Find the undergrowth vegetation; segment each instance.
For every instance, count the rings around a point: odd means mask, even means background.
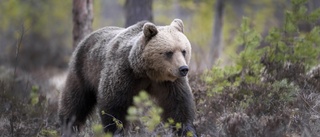
[[[24,72],[19,70],[14,70],[4,67],[0,67],[0,120],[0,136],[5,137],[9,136],[12,137],[16,137],[35,136],[39,137],[58,136],[58,129],[57,131],[58,123],[56,119],[57,104],[51,104],[44,94],[39,93],[41,90],[36,81],[31,80],[30,76]]]
[[[320,28],[314,24],[320,19],[320,9],[308,13],[305,5],[306,0],[292,0],[292,9],[286,12],[285,22],[283,28],[272,28],[264,39],[253,29],[248,18],[243,18],[243,22],[238,32],[237,41],[239,46],[244,46],[244,50],[236,57],[233,65],[222,67],[218,64],[204,74],[203,79],[207,84],[206,98],[200,100],[198,107],[201,111],[198,113],[204,113],[202,117],[211,115],[215,120],[206,123],[212,123],[204,125],[214,127],[216,132],[210,131],[199,124],[203,133],[219,136],[241,136],[245,137],[264,136],[291,136],[295,135],[304,136],[315,136],[319,135],[320,117],[320,110],[319,103],[320,95],[319,91],[320,81],[320,68],[319,64],[320,50]],[[309,31],[303,32],[299,31],[299,24],[306,23],[313,27]],[[262,42],[268,46],[260,47]]]

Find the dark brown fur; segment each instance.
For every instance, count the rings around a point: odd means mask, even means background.
[[[156,27],[150,23],[140,22],[126,29],[114,27],[107,27],[94,32],[87,37],[79,44],[72,57],[64,91],[61,94],[59,105],[59,114],[63,134],[69,136],[68,129],[71,127],[79,129],[85,123],[86,119],[92,112],[97,104],[100,112],[103,111],[108,114],[100,115],[105,132],[111,132],[117,134],[122,132],[114,123],[113,117],[121,121],[125,127],[126,123],[125,117],[128,108],[133,102],[133,96],[142,90],[146,90],[151,95],[155,98],[164,111],[162,118],[164,120],[171,118],[178,122],[182,123],[183,127],[179,132],[184,134],[188,131],[192,131],[195,136],[195,131],[192,123],[194,118],[195,108],[187,77],[183,77],[177,76],[176,71],[179,65],[188,64],[190,59],[191,49],[189,42],[179,30],[183,30],[183,28],[178,29],[182,22],[181,20],[175,20],[178,24],[162,27]],[[176,33],[172,37],[171,43],[181,40],[185,43],[177,43],[171,46],[177,46],[173,49],[187,49],[188,56],[183,57],[179,50],[173,57],[181,59],[167,59],[154,56],[154,63],[148,62],[142,54],[146,51],[153,51],[164,50],[169,47],[160,47],[164,41],[157,42],[157,39],[166,38],[166,37],[160,37],[172,32]],[[157,70],[157,66],[162,65],[167,65],[168,70]],[[170,73],[170,78],[162,75]],[[162,35],[161,29],[167,30]],[[148,73],[152,73],[151,77]],[[158,55],[160,53],[153,53]]]

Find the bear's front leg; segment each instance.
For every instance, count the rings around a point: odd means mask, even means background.
[[[122,67],[122,69],[112,70],[104,69],[101,78],[99,86],[98,95],[98,99],[99,115],[100,115],[104,131],[106,133],[110,132],[116,136],[120,135],[121,136],[124,134],[123,129],[126,125],[125,117],[127,113],[128,108],[132,103],[134,92],[131,86],[135,84],[133,78],[131,71],[121,70],[125,67]]]
[[[127,113],[128,105],[125,104],[127,104],[126,101],[122,100],[109,100],[103,105],[101,104],[99,109],[100,113],[99,113],[100,115],[103,127],[105,133],[111,133],[115,135],[120,135],[121,137],[124,133],[123,134],[123,129],[126,124],[125,117]]]
[[[180,123],[182,124],[182,128],[177,131],[179,136],[186,136],[191,132],[194,137],[197,137],[195,129],[193,125],[193,121],[195,117],[195,106],[191,89],[188,83],[188,79],[185,77],[177,79],[175,82],[163,82],[161,83],[153,82],[150,90],[150,94],[156,98],[161,108],[162,107],[164,111],[162,118],[165,122],[169,119],[173,119],[175,123]]]
[[[108,88],[107,90],[103,91],[102,96],[99,96],[98,104],[99,106],[99,112],[101,119],[103,127],[105,133],[109,132],[115,134],[113,135],[118,135],[122,136],[123,134],[123,128],[124,128],[126,124],[125,115],[126,117],[128,107],[132,104],[132,97],[127,97],[129,96],[127,91],[123,90],[119,90]],[[118,86],[113,86],[118,88],[120,87]]]

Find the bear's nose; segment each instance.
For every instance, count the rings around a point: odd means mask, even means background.
[[[182,76],[186,76],[188,72],[189,68],[188,70],[188,66],[181,66],[179,69],[181,77]]]

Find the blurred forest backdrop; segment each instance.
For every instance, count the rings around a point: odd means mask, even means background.
[[[73,2],[58,0],[0,0],[0,136],[58,136],[59,134],[56,112],[58,96],[62,86],[70,57],[75,46],[74,40],[81,39],[83,35],[105,26],[116,26],[125,27],[131,25],[137,20],[147,19],[158,25],[168,25],[175,17],[183,20],[186,34],[192,45],[193,56],[192,54],[190,81],[197,105],[197,118],[195,124],[200,135],[207,136],[319,136],[320,128],[320,90],[320,69],[313,69],[319,64],[320,0],[171,0],[86,0],[92,2],[92,9],[88,10],[93,16],[87,20],[93,19],[92,25],[79,27],[87,29],[83,32],[78,32],[79,36],[75,36],[73,30]],[[135,8],[141,9],[139,16],[133,15]],[[297,48],[299,43],[310,46]],[[311,126],[310,119],[318,122]],[[87,137],[92,135],[94,131],[88,131]],[[278,52],[273,52],[273,45]],[[282,109],[284,113],[277,113]],[[271,105],[277,108],[272,110]],[[242,106],[238,108],[237,104]]]
[[[31,71],[36,71],[39,69],[54,67],[59,68],[66,68],[68,60],[72,51],[72,1],[60,1],[48,0],[44,1],[26,0],[1,0],[0,11],[1,24],[0,29],[1,47],[1,64],[13,66],[17,64],[20,69]],[[243,15],[249,18],[257,31],[263,35],[267,35],[269,28],[282,25],[284,18],[284,11],[290,7],[290,0],[261,0],[257,1],[251,0],[230,0],[226,1],[220,0],[223,4],[223,14],[220,18],[216,13],[218,9],[215,0],[153,0],[152,2],[153,22],[159,25],[166,25],[171,22],[174,18],[179,18],[183,20],[185,25],[186,34],[192,43],[194,56],[192,61],[195,65],[193,70],[208,66],[205,64],[212,61],[203,62],[203,55],[206,55],[208,50],[212,44],[213,38],[213,32],[220,28],[221,32],[221,55],[227,62],[232,61],[232,55],[236,51],[234,39],[236,32],[240,25]],[[126,14],[125,13],[125,0],[111,1],[95,0],[93,3],[93,30],[106,26],[118,26],[125,27]],[[320,2],[316,0],[312,0],[307,4],[309,13],[320,6]],[[19,53],[19,61],[15,62],[16,51],[16,47],[19,43],[21,35],[23,36]],[[214,24],[220,20],[221,24],[214,29]],[[304,29],[309,29],[306,25]]]

